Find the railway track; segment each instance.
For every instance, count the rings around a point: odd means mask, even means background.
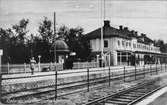
[[[156,91],[166,86],[160,86],[154,83],[156,81],[148,81],[150,82],[143,83],[127,89],[111,95],[109,95],[105,97],[100,98],[92,100],[91,100],[87,103],[83,105],[133,105],[138,102],[145,98],[146,97],[150,95]]]

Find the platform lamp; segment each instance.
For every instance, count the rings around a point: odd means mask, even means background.
[[[39,72],[41,68],[40,66],[41,56],[41,55],[38,55],[38,62]]]

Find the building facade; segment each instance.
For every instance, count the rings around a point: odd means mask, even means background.
[[[154,46],[154,42],[144,34],[138,35],[138,33],[137,32],[133,30],[131,31],[126,27],[120,26],[118,29],[110,26],[110,21],[106,20],[105,22],[104,20],[104,25],[102,29],[103,31],[103,41],[101,41],[101,28],[99,28],[85,35],[88,40],[90,40],[90,46],[92,50],[92,54],[97,61],[99,61],[100,57],[105,63],[105,65],[139,65],[150,64],[159,63],[160,61],[160,59],[159,54],[161,53],[159,47]],[[103,48],[103,52],[101,55],[102,50]],[[102,56],[102,57],[99,56],[103,55]]]

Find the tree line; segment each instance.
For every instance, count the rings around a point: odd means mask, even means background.
[[[53,50],[53,44],[55,40],[62,39],[66,42],[69,48],[70,52],[75,52],[76,54],[75,59],[80,59],[84,61],[86,61],[87,60],[90,53],[90,47],[89,43],[84,37],[83,33],[84,31],[82,27],[80,27],[70,28],[64,25],[60,26],[57,31],[55,35],[52,29],[53,25],[52,21],[45,17],[44,18],[40,23],[38,29],[38,33],[35,35],[30,33],[27,27],[30,22],[29,19],[21,19],[18,23],[7,29],[0,28],[0,49],[3,49],[2,64],[8,63],[12,63],[16,64],[25,63],[29,63],[31,57],[35,57],[35,58],[38,62],[38,57],[40,54],[41,58],[41,62],[54,62],[54,54],[52,50]]]
[[[7,29],[0,28],[0,49],[3,49],[2,64],[8,63],[12,63],[16,64],[25,63],[29,63],[31,57],[35,57],[35,58],[38,62],[38,57],[40,54],[41,58],[41,62],[54,62],[53,44],[55,40],[62,38],[67,44],[69,47],[70,52],[75,52],[76,54],[75,59],[70,58],[66,60],[72,62],[70,61],[78,60],[87,61],[91,51],[90,47],[89,43],[90,44],[88,40],[86,40],[83,34],[84,31],[82,27],[80,27],[70,28],[64,25],[60,26],[57,31],[55,35],[52,29],[53,25],[52,21],[45,17],[44,18],[40,23],[38,29],[38,33],[35,35],[30,33],[27,27],[30,22],[29,19],[21,19],[18,23]],[[164,53],[167,53],[167,43],[160,39],[158,40],[154,40],[155,45],[160,47],[160,51]]]

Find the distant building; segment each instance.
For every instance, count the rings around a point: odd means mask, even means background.
[[[103,58],[105,59],[103,59],[106,65],[139,65],[159,63],[160,62],[160,58],[159,55],[161,54],[160,49],[159,47],[154,46],[153,40],[152,40],[149,38],[144,34],[138,35],[138,33],[137,32],[133,30],[131,31],[126,27],[120,26],[119,29],[110,26],[110,21],[106,20],[104,21],[103,32],[103,53],[104,51]],[[99,59],[101,55],[101,28],[99,28],[85,35],[88,40],[90,40],[90,46],[92,50],[92,51],[91,55],[95,57],[93,58],[99,60]]]

